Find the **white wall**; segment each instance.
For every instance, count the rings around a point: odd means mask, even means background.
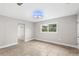
[[[77,22],[77,43],[78,45],[77,45],[79,49],[79,13],[78,14],[77,19],[78,17]]]
[[[26,21],[24,21],[12,18],[3,16],[0,16],[0,47],[3,46],[15,43],[17,43],[17,32],[18,26],[16,26],[20,23],[25,24],[25,40],[27,41],[33,39],[31,38],[36,38],[41,40],[45,40],[49,42],[49,41],[52,42],[57,42],[67,44],[74,46],[78,45],[77,44],[77,15],[73,15],[69,16],[58,18],[45,21],[41,22],[34,23]],[[40,30],[40,25],[43,24],[52,23],[56,23],[54,22],[58,23],[58,33],[41,33]]]
[[[6,17],[2,16],[0,16],[0,46],[2,46],[10,44],[16,43],[16,38],[17,36],[16,37],[17,32],[16,27],[17,29],[17,22],[16,21]]]
[[[62,44],[62,43],[72,46],[77,46],[77,15],[70,15],[72,16],[68,16],[59,18],[51,19],[46,21],[40,22],[35,23],[35,30],[36,28],[35,33],[35,38],[40,40],[44,40],[50,42],[57,42]],[[52,23],[56,23],[54,22],[58,23],[58,32],[56,33],[44,33],[40,32],[40,25],[43,24]]]
[[[26,24],[25,25],[25,37],[26,41],[31,39],[32,37],[33,28],[32,25],[33,23],[26,21],[21,21],[17,19],[12,18],[3,16],[0,15],[0,48],[4,46],[10,45],[16,43],[17,43],[17,32],[18,26],[16,26],[20,23]]]

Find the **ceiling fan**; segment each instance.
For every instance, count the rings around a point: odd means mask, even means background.
[[[19,6],[23,5],[23,3],[17,3],[18,7]]]

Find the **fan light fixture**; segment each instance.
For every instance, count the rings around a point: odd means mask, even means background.
[[[43,11],[41,10],[35,10],[33,13],[33,18],[40,19],[42,19],[44,15]]]

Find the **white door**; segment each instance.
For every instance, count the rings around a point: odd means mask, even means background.
[[[25,40],[25,25],[23,24],[18,24],[18,40]]]

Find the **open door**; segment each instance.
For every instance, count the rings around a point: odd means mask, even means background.
[[[18,24],[18,41],[25,41],[25,24],[20,24],[22,23]]]

